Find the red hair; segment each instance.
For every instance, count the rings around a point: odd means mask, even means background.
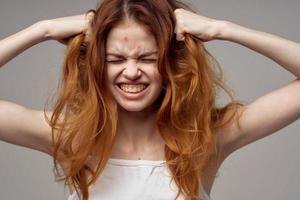
[[[230,110],[237,111],[237,107],[244,105],[234,100],[233,96],[223,80],[222,70],[214,58],[207,50],[201,40],[190,34],[185,35],[185,41],[177,41],[174,32],[176,21],[173,11],[178,8],[183,8],[195,12],[184,3],[174,0],[104,0],[96,10],[89,43],[85,43],[83,34],[74,37],[69,41],[58,93],[58,98],[55,103],[52,116],[49,122],[52,128],[53,154],[56,176],[59,181],[65,180],[65,185],[72,184],[78,195],[80,190],[83,200],[87,200],[89,196],[88,187],[94,183],[103,170],[111,154],[115,142],[118,116],[117,109],[111,94],[105,84],[105,78],[106,69],[105,56],[106,42],[109,31],[122,21],[128,19],[133,20],[146,28],[155,38],[159,49],[157,67],[163,78],[165,89],[156,101],[157,109],[156,122],[161,136],[165,142],[165,158],[172,177],[179,189],[176,198],[182,193],[186,199],[199,199],[199,188],[206,176],[204,170],[216,165],[222,153],[216,144],[215,131],[228,123],[235,116],[235,111],[226,121],[223,116]],[[222,107],[216,105],[218,89],[224,89],[231,99],[230,103]],[[97,161],[95,169],[87,164],[90,156]],[[63,174],[59,173],[58,164],[67,164]]]

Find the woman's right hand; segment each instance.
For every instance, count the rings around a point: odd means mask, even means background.
[[[72,37],[77,35],[81,33],[85,33],[85,37],[84,41],[87,42],[91,29],[91,23],[94,17],[94,12],[90,11],[87,14],[77,15],[47,20],[42,21],[43,24],[45,28],[46,36],[47,39],[51,39],[56,40],[63,44],[67,44],[68,40]]]

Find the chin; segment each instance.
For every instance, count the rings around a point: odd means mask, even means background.
[[[146,111],[144,110],[149,109],[149,105],[142,102],[135,102],[129,103],[132,105],[125,105],[122,103],[118,102],[118,108],[124,110],[128,111],[129,112],[137,112]]]

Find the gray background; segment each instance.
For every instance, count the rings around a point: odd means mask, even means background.
[[[212,189],[211,196],[213,200],[237,200],[270,199],[274,200],[291,199],[300,199],[300,147],[299,143],[300,139],[299,131],[300,125],[299,120],[270,136],[248,145],[233,153],[223,164],[220,169],[219,174]],[[14,59],[1,68],[0,79],[0,91],[1,99],[15,102],[22,105],[36,109],[42,109],[47,97],[52,94],[56,86],[63,59],[65,47],[56,41],[47,41],[29,49]],[[55,183],[52,171],[53,165],[51,157],[33,150],[6,143],[0,141],[0,199],[7,200],[23,199],[28,200],[66,199],[67,190],[64,194],[63,183]],[[229,83],[235,92],[236,97],[245,102],[250,102],[263,95],[286,84],[296,77],[272,61],[251,50],[237,44],[225,41],[213,41],[207,43],[208,48],[221,64]],[[262,1],[254,0],[229,0],[223,1],[209,0],[193,1],[197,6],[200,14],[211,18],[228,20],[247,27],[275,34],[299,42],[300,38],[300,28],[299,15],[300,1],[292,0],[266,0]],[[1,0],[0,9],[0,38],[4,38],[40,20],[54,18],[83,13],[97,4],[97,0],[74,0],[70,1],[64,0],[38,0],[17,1],[13,0]]]

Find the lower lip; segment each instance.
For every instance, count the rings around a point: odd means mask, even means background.
[[[131,99],[135,99],[142,98],[145,94],[149,86],[149,85],[143,90],[141,92],[137,93],[131,93],[123,91],[117,84],[116,86],[118,89],[126,98]]]

